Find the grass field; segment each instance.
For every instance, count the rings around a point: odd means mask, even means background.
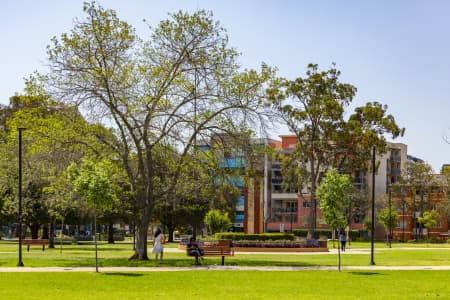
[[[199,270],[170,272],[161,270],[154,272],[94,272],[32,273],[0,272],[0,299],[406,299],[450,299],[449,271],[342,271],[263,271]],[[392,248],[387,248],[385,244],[377,243],[375,247],[375,261],[378,266],[450,266],[450,245],[446,244],[394,244]],[[94,245],[63,245],[61,250],[58,245],[56,249],[47,249],[43,253],[39,246],[34,246],[29,253],[23,247],[23,261],[26,267],[64,267],[95,266]],[[337,254],[260,254],[236,253],[234,257],[227,257],[225,261],[226,265],[239,266],[337,266]],[[103,244],[99,245],[99,257],[100,267],[115,266],[131,267],[142,266],[184,267],[193,265],[193,257],[186,257],[185,252],[174,252],[166,251],[164,263],[160,264],[152,260],[140,262],[128,261],[133,252],[131,243],[119,243],[113,245]],[[342,266],[368,266],[370,259],[370,243],[352,243],[351,250],[341,255]],[[0,242],[0,267],[15,267],[18,260],[18,244]],[[209,265],[220,265],[220,257],[207,257],[202,264]],[[175,248],[177,244],[167,244],[166,248]]]
[[[182,271],[178,272],[154,272],[140,273],[136,272],[96,273],[0,273],[0,299],[141,299],[450,299],[450,286],[448,282],[450,271],[383,271],[379,272],[365,271],[338,272],[332,271],[301,271],[297,272],[249,271]]]

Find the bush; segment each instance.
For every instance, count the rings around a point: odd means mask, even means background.
[[[302,241],[279,240],[275,241],[258,241],[250,240],[252,241],[244,240],[239,241],[234,241],[233,244],[236,247],[262,248],[315,248],[321,246],[319,242],[314,240]]]
[[[436,237],[432,237],[428,239],[427,242],[430,243],[435,243],[439,244],[446,243],[447,241],[443,239]]]
[[[216,239],[230,239],[234,241],[246,240],[247,241],[271,241],[284,240],[293,241],[297,238],[294,234],[288,233],[269,233],[257,234],[253,234],[237,233],[230,232],[226,233],[216,233],[215,236]]]
[[[325,238],[330,240],[332,236],[331,229],[316,229],[314,238],[319,239]],[[297,229],[293,230],[293,234],[294,234],[299,237],[306,237],[308,232],[308,229]],[[360,238],[360,234],[359,230],[350,230],[349,232],[349,236],[350,240],[355,240],[359,238]]]

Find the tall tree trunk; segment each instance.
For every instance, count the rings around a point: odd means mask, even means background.
[[[420,194],[420,216],[423,217],[424,213],[424,196],[423,189],[421,189]],[[423,224],[421,223],[419,223],[419,237],[422,241],[423,237]]]
[[[149,213],[145,212],[146,208],[139,210],[140,216],[135,220],[137,221],[136,232],[136,246],[135,251],[133,255],[129,260],[148,260],[147,245],[147,233],[149,226],[149,216],[148,218]]]
[[[166,225],[168,229],[168,240],[169,242],[173,242],[173,235],[176,225],[172,224],[168,225]]]
[[[37,223],[33,223],[30,225],[31,237],[33,239],[38,239],[38,233],[40,226],[41,225]]]
[[[55,236],[55,226],[56,218],[53,216],[51,216],[50,223],[50,224],[49,243],[48,248],[55,248],[54,238]]]
[[[310,162],[311,184],[310,197],[311,205],[311,209],[310,214],[308,220],[309,226],[308,230],[307,239],[313,239],[315,235],[316,225],[316,217],[317,205],[315,196],[316,184],[316,176],[317,176],[315,172],[315,162],[314,158],[310,158]]]
[[[49,239],[49,229],[48,224],[44,224],[42,233],[42,237],[40,238],[45,239]]]
[[[108,225],[108,244],[114,244],[114,233],[113,224],[111,220]]]

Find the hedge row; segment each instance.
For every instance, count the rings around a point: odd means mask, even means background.
[[[249,241],[267,241],[286,240],[293,241],[297,238],[294,234],[288,233],[272,233],[254,234],[236,233],[230,232],[226,232],[228,233],[216,233],[215,236],[216,239],[230,239],[234,241],[244,240]]]
[[[314,238],[318,239],[321,237],[326,237],[330,239],[332,238],[332,233],[330,229],[316,229]],[[299,237],[303,237],[305,238],[307,237],[308,229],[293,229],[293,234]],[[355,240],[359,238],[360,238],[360,232],[357,230],[350,230],[349,233],[349,237],[351,240]]]

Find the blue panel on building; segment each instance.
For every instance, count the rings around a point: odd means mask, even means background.
[[[238,212],[236,213],[235,222],[243,222],[244,220],[244,213],[242,212]]]
[[[244,159],[228,158],[226,158],[220,165],[221,168],[244,168],[246,167],[246,163]]]

